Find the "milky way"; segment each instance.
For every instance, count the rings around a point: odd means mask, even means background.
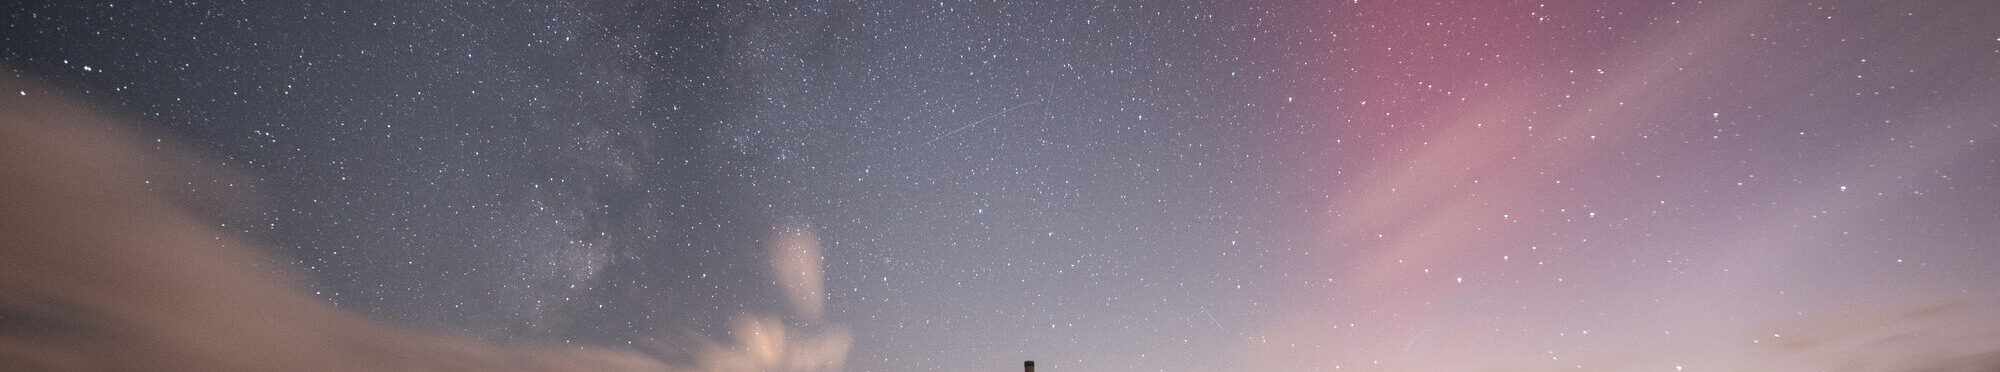
[[[1323,370],[1994,370],[2000,357],[2000,221],[2000,3],[1976,1],[1816,2],[1102,2],[609,2],[481,3],[14,3],[6,5],[0,57],[15,75],[49,79],[248,175],[250,182],[174,185],[252,195],[258,203],[218,212],[221,228],[256,242],[303,273],[301,290],[349,312],[393,324],[502,342],[563,341],[633,350],[673,363],[714,368],[771,333],[793,345],[790,368],[863,371],[1012,370],[1031,358],[1046,371]]]

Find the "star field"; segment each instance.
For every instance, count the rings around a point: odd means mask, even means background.
[[[257,205],[216,207],[222,229],[254,239],[302,274],[301,289],[345,310],[394,324],[503,342],[554,341],[632,349],[671,362],[699,359],[702,339],[730,337],[733,318],[768,317],[799,339],[824,336],[839,371],[1010,370],[1033,359],[1046,371],[1571,370],[1984,370],[1999,366],[2000,294],[2000,80],[2000,4],[1973,1],[1509,2],[661,2],[621,1],[492,4],[455,2],[30,2],[4,5],[0,54],[10,73],[63,83],[168,141],[180,139],[251,180],[159,186],[255,195]]]

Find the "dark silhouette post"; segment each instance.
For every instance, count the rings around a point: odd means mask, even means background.
[[[1025,372],[1034,372],[1035,366],[1034,362],[1030,360],[1024,362],[1024,366]]]

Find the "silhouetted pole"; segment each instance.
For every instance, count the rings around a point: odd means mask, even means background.
[[[1034,367],[1035,365],[1033,361],[1025,361],[1024,366],[1025,372],[1034,372]]]

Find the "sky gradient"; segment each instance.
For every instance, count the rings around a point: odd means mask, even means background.
[[[283,258],[314,297],[371,320],[499,342],[558,341],[634,350],[678,366],[725,370],[781,358],[777,370],[1010,371],[1031,358],[1045,371],[1498,371],[1993,370],[2000,360],[2000,198],[2000,2],[1958,1],[1368,2],[563,2],[498,5],[454,2],[260,3],[13,3],[0,23],[0,57],[15,75],[49,79],[251,179],[165,186],[251,196],[257,202],[210,211],[223,229]]]

